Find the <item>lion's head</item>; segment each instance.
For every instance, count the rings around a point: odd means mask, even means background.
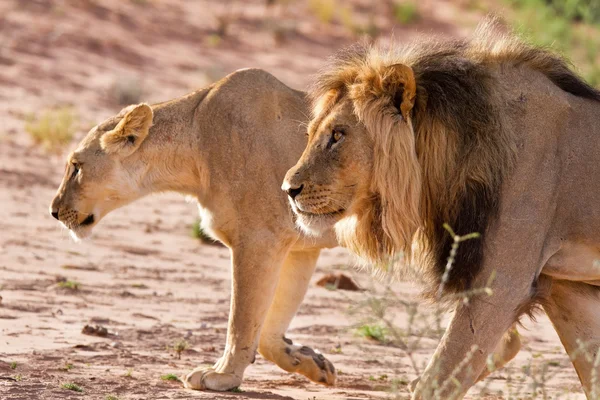
[[[91,129],[75,150],[68,157],[64,176],[61,184],[50,206],[50,214],[68,228],[74,238],[79,239],[89,236],[94,225],[109,212],[130,202],[139,197],[138,178],[140,165],[137,161],[135,154],[147,135],[153,119],[153,109],[145,103],[125,108],[118,115]]]
[[[334,226],[341,242],[370,261],[382,261],[382,255],[391,256],[401,250],[409,252],[413,236],[419,226],[419,208],[421,185],[421,170],[416,152],[411,113],[415,101],[416,89],[414,73],[410,67],[400,63],[388,64],[381,58],[373,58],[359,68],[346,69],[344,74],[336,70],[335,84],[331,81],[315,90],[313,118],[308,129],[308,145],[297,165],[288,171],[282,188],[287,192],[301,228],[309,232],[318,233]]]

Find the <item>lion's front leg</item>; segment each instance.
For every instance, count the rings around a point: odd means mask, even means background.
[[[487,362],[487,366],[475,381],[478,382],[484,379],[493,372],[500,369],[517,355],[521,347],[521,343],[519,334],[517,330],[516,322],[507,332],[505,332],[502,338],[491,355],[491,366],[489,361]],[[420,376],[410,383],[410,391],[414,392],[420,380]]]
[[[226,345],[223,356],[212,368],[200,367],[187,374],[183,379],[184,386],[191,389],[225,391],[238,387],[241,383],[245,369],[254,360],[261,329],[269,307],[272,301],[279,276],[280,269],[288,249],[282,246],[273,246],[277,241],[265,240],[261,243],[269,244],[271,248],[267,248],[263,245],[254,247],[247,246],[232,250],[232,295]]]
[[[498,299],[490,301],[486,299],[472,299],[468,305],[460,304],[457,308],[453,317],[443,337],[427,367],[416,386],[412,399],[461,399],[468,390],[485,371],[487,358],[494,350],[503,335],[515,320],[515,311],[517,304],[511,303],[506,306],[498,307],[505,299]]]
[[[259,351],[265,358],[275,363],[281,368],[289,372],[294,372],[302,374],[314,382],[326,385],[334,385],[336,378],[336,372],[333,364],[317,351],[305,346],[295,344],[284,335],[290,323],[303,299],[314,271],[319,254],[319,250],[291,251],[284,263],[274,300],[268,313],[260,338]]]
[[[484,288],[490,276],[495,276],[490,286],[491,294],[480,294],[468,296],[468,302],[459,301],[449,325],[441,341],[413,393],[413,399],[461,399],[468,390],[485,372],[489,355],[496,350],[505,333],[512,327],[522,311],[533,299],[536,294],[535,272],[539,261],[539,252],[522,251],[514,245],[510,248],[503,245],[503,241],[497,239],[492,246],[488,247],[490,259],[473,283],[473,288]],[[521,257],[509,257],[506,253],[509,249],[517,252]],[[495,252],[493,246],[501,246],[501,251]],[[518,345],[513,350],[518,350]]]

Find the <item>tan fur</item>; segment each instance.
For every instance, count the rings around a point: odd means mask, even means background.
[[[570,354],[574,355],[577,336],[591,344],[594,357],[600,343],[597,319],[591,310],[598,306],[599,273],[590,260],[600,257],[600,214],[596,205],[600,187],[588,178],[600,174],[597,158],[600,153],[600,93],[579,78],[563,59],[549,51],[529,46],[490,19],[468,41],[444,42],[423,39],[390,51],[359,46],[340,53],[318,77],[313,90],[313,119],[309,125],[309,142],[297,165],[288,171],[283,185],[303,230],[317,234],[334,226],[340,242],[371,262],[388,267],[400,255],[414,253],[412,260],[429,280],[437,296],[489,286],[490,296],[471,296],[468,302],[457,303],[451,323],[416,388],[413,399],[460,399],[477,380],[486,376],[487,355],[495,354],[491,363],[499,366],[518,352],[519,343],[511,328],[520,317],[541,302]],[[459,236],[478,231],[482,239],[462,242],[450,267],[446,267],[453,239],[442,226],[447,222]],[[585,359],[573,362],[589,396],[592,373],[600,373],[598,366]],[[559,319],[566,305],[582,308],[569,314],[578,327]],[[315,197],[323,199],[316,208],[312,202]],[[577,285],[563,284],[564,280],[577,281]]]
[[[308,347],[295,345],[283,336],[305,294],[321,248],[337,246],[334,235],[318,239],[305,237],[295,229],[293,215],[279,186],[285,172],[299,156],[306,143],[303,126],[308,110],[305,94],[288,88],[268,73],[260,70],[241,70],[206,88],[174,100],[151,106],[144,104],[127,107],[117,115],[93,128],[69,157],[65,175],[50,208],[76,239],[89,236],[93,227],[109,212],[148,194],[163,191],[174,191],[197,198],[204,228],[230,248],[232,256],[232,298],[225,353],[213,367],[198,367],[183,378],[184,386],[194,389],[228,390],[240,385],[245,368],[252,362],[257,351],[287,371],[299,373],[320,384],[333,385],[336,378],[335,368],[328,360]]]

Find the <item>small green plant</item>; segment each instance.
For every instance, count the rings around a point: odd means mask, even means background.
[[[74,368],[74,365],[69,363],[66,363],[64,367],[62,369],[66,371],[69,371]]]
[[[162,375],[161,378],[162,380],[167,381],[180,381],[179,377],[177,375],[170,373],[171,374]]]
[[[402,378],[395,378],[391,380],[392,387],[394,390],[401,386],[406,386],[410,383],[409,380],[404,377],[400,377]]]
[[[383,326],[376,324],[365,324],[357,328],[356,332],[358,336],[364,337],[368,339],[374,340],[381,343],[386,343],[386,330]]]
[[[83,390],[81,387],[74,383],[65,383],[61,385],[62,388],[73,391],[78,392],[83,392]]]
[[[148,287],[148,286],[142,283],[135,283],[131,285],[132,288],[143,289],[147,289]]]
[[[79,290],[80,286],[80,285],[78,282],[69,280],[64,281],[58,282],[58,287],[60,288],[72,290],[74,291]]]
[[[25,125],[25,129],[33,139],[34,143],[43,146],[46,150],[53,151],[57,151],[70,142],[75,134],[77,118],[73,110],[69,107],[63,107],[53,110],[45,111],[41,116],[37,117],[33,115],[28,117]]]
[[[16,369],[17,365],[18,364],[14,361],[12,362],[11,362],[9,366],[10,366],[10,369],[14,369],[12,370]]]
[[[131,369],[128,369],[126,373],[123,375],[128,378],[132,378],[133,369],[129,368]]]
[[[22,376],[23,375],[19,374],[14,377],[15,381],[19,382],[22,381]]]
[[[400,2],[394,3],[393,9],[395,20],[402,24],[408,24],[415,21],[419,19],[419,14],[417,6],[413,3],[409,1],[404,1]]]
[[[217,34],[211,34],[205,37],[205,44],[210,47],[217,47],[222,41],[222,37]]]
[[[229,390],[230,392],[239,393],[243,393],[243,390],[239,387],[235,387]]]
[[[175,352],[176,352],[178,359],[181,359],[181,356],[182,352],[189,348],[189,343],[185,340],[184,339],[180,339],[174,343],[172,347]]]
[[[118,400],[120,399],[116,396],[112,395],[107,395],[105,398],[105,400]]]
[[[311,12],[322,22],[327,24],[331,22],[333,18],[337,6],[335,0],[309,0],[308,6]]]
[[[204,231],[201,226],[201,221],[197,219],[192,226],[192,230],[191,234],[193,238],[199,239],[202,243],[209,244],[216,244],[215,240]]]

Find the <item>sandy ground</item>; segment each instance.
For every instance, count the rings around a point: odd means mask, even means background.
[[[32,145],[23,126],[28,114],[59,105],[72,105],[79,115],[78,139],[93,125],[119,110],[110,90],[121,79],[138,82],[145,101],[160,101],[185,93],[238,68],[253,66],[267,69],[291,86],[303,88],[328,54],[355,39],[337,23],[326,27],[295,2],[286,9],[266,9],[262,1],[235,3],[211,1],[1,1],[0,6],[0,227],[0,377],[18,380],[0,379],[0,399],[103,399],[112,394],[121,399],[347,399],[408,397],[407,383],[417,376],[401,348],[369,341],[355,335],[353,327],[361,321],[347,310],[382,291],[382,285],[352,268],[352,258],[340,248],[322,254],[314,282],[326,273],[343,270],[369,291],[360,292],[332,291],[312,284],[288,337],[324,352],[339,370],[338,386],[331,388],[320,387],[299,376],[288,374],[260,357],[248,369],[240,392],[217,393],[182,390],[180,383],[161,380],[168,373],[179,375],[201,364],[212,364],[223,352],[230,294],[229,253],[224,247],[201,244],[189,235],[197,207],[175,194],[148,197],[107,217],[96,229],[93,240],[75,245],[46,211],[62,175],[64,154],[51,155]],[[515,398],[529,398],[540,393],[538,383],[546,377],[544,388],[553,397],[584,399],[576,376],[548,320],[542,315],[536,324],[526,323],[528,330],[522,330],[524,349],[506,369],[502,370],[471,391],[470,398],[496,399],[513,392]],[[448,2],[424,1],[421,6],[424,18],[409,27],[397,27],[385,18],[376,19],[386,39],[393,34],[403,40],[420,31],[459,36],[477,17]],[[420,342],[414,355],[421,369],[438,342],[435,337],[408,336],[409,342]],[[392,287],[398,297],[417,302],[416,287],[401,281]],[[215,44],[218,18],[232,17],[227,36]],[[106,326],[108,337],[87,336],[80,332],[86,324]],[[171,346],[183,337],[190,344],[178,360]],[[391,311],[400,328],[407,315],[401,307]],[[85,392],[79,393],[60,388],[63,383],[78,383]],[[78,289],[62,288],[59,281],[78,281]],[[369,1],[353,1],[356,10],[368,10]],[[399,389],[390,393],[394,380]],[[277,41],[274,29],[283,34]]]

